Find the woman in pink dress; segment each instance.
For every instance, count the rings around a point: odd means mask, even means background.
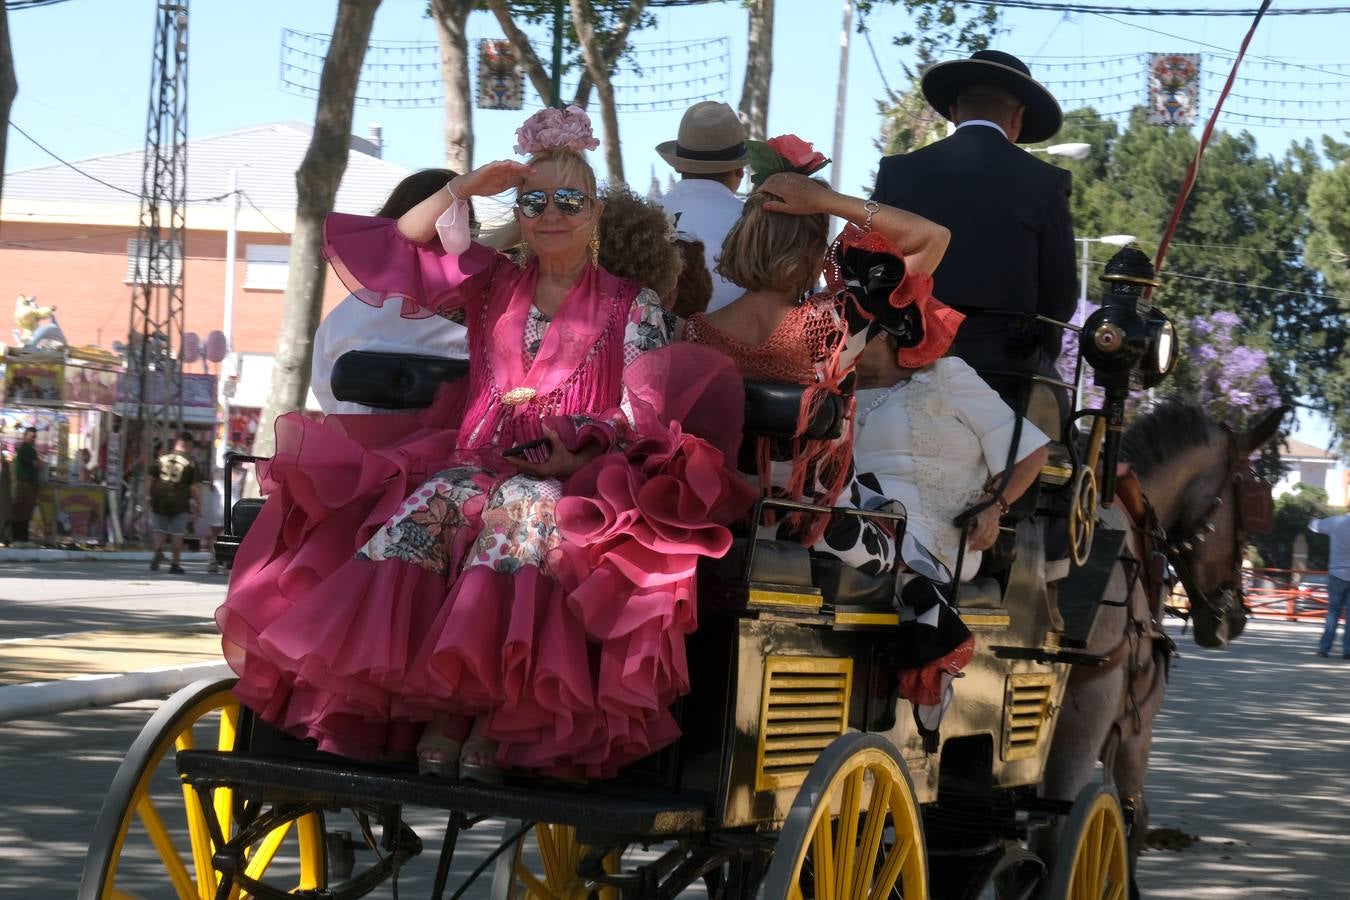
[[[731,542],[726,525],[742,514],[750,498],[724,462],[739,442],[739,377],[725,357],[666,353],[667,321],[656,294],[599,267],[595,237],[601,211],[593,173],[580,151],[596,147],[585,112],[572,108],[538,112],[517,134],[528,163],[495,162],[458,177],[397,221],[331,214],[325,225],[325,254],[348,288],[376,301],[402,296],[408,317],[462,311],[470,342],[467,407],[457,428],[436,427],[445,415],[434,409],[419,418],[334,416],[319,425],[294,414],[277,420],[277,454],[262,473],[272,495],[239,552],[229,598],[216,615],[242,700],[265,719],[330,751],[365,759],[406,752],[424,731],[417,755],[423,772],[493,779],[507,765],[591,778],[605,776],[671,742],[679,732],[667,706],[689,687],[682,640],[695,626],[693,571],[699,555],[722,555]],[[522,264],[468,239],[466,199],[512,190],[529,255]]]

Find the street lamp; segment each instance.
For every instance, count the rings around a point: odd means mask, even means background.
[[[1065,157],[1070,159],[1081,160],[1087,157],[1092,149],[1090,144],[1079,142],[1072,142],[1053,145],[1046,147],[1027,147],[1028,152],[1040,152],[1048,155]]]
[[[1079,237],[1075,239],[1082,244],[1080,292],[1073,323],[1080,326],[1087,320],[1087,297],[1090,261],[1090,244],[1101,243],[1119,247],[1123,247],[1135,242],[1137,236],[1126,234],[1114,234],[1095,237]],[[1076,386],[1077,395],[1081,398],[1083,389],[1084,369],[1080,361]]]

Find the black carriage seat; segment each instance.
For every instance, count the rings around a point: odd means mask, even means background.
[[[412,410],[429,407],[442,384],[456,380],[468,372],[468,360],[460,359],[374,351],[349,351],[338,358],[331,372],[331,386],[335,398],[343,402],[352,402],[379,409]]]
[[[728,553],[722,559],[705,561],[701,568],[704,583],[741,586],[739,593],[743,599],[745,582],[819,591],[824,604],[835,606],[892,608],[894,594],[894,573],[869,575],[830,556],[820,555],[793,541],[756,540],[748,572],[746,566],[751,540],[737,537]],[[786,441],[794,437],[804,390],[803,385],[745,381],[745,417],[741,469],[749,472],[755,468],[755,438]],[[828,394],[809,422],[803,438],[825,441],[839,436],[845,423],[845,399]]]
[[[338,401],[358,403],[379,409],[414,410],[429,406],[441,384],[461,378],[468,370],[468,360],[376,351],[349,351],[338,358],[332,370],[331,385],[333,394]],[[263,505],[263,498],[239,498],[231,505],[226,520],[228,527],[215,541],[215,557],[218,563],[230,567],[243,537],[256,519]],[[235,463],[250,461],[253,457],[235,455],[227,459],[226,483],[231,484],[231,469]]]

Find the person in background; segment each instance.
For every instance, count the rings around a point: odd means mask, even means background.
[[[11,508],[11,542],[15,545],[28,545],[30,541],[29,531],[31,519],[36,507],[41,476],[41,461],[36,447],[37,429],[30,426],[24,430],[22,442],[17,448],[14,459],[14,493]]]
[[[677,231],[703,242],[706,269],[711,273],[713,288],[707,311],[714,312],[741,296],[744,289],[716,272],[717,259],[727,234],[740,217],[743,203],[735,193],[743,180],[749,157],[744,128],[735,111],[723,102],[705,101],[692,105],[682,118],[676,140],[663,142],[655,148],[657,153],[681,175],[681,181],[659,201],[667,212],[677,217]]]
[[[169,573],[184,574],[180,562],[188,517],[197,513],[201,506],[199,469],[192,456],[194,440],[189,432],[179,432],[172,450],[158,456],[150,472],[149,502],[151,527],[153,534],[153,556],[149,566],[152,571],[158,571],[163,558],[163,547],[166,537],[171,541],[172,558]]]
[[[324,319],[315,333],[311,369],[311,387],[324,413],[394,413],[357,403],[338,401],[332,391],[331,376],[336,360],[348,351],[360,350],[394,352],[459,359],[468,359],[467,331],[459,318],[433,315],[417,318],[401,316],[401,304],[396,302],[374,307],[352,293],[340,302]],[[397,219],[422,201],[443,189],[459,173],[446,169],[425,169],[407,176],[394,189],[376,215],[381,218]],[[470,206],[470,232],[477,232],[477,222]]]
[[[1328,657],[1334,645],[1338,623],[1350,599],[1350,513],[1311,521],[1310,531],[1328,536],[1331,541],[1328,562],[1328,603],[1324,629],[1317,653],[1321,657]],[[1343,636],[1343,658],[1350,659],[1350,622],[1347,623]]]
[[[215,542],[223,530],[225,520],[224,499],[224,473],[220,470],[215,470],[210,480],[205,482],[207,494],[205,508],[202,512],[205,522],[205,549],[209,555],[207,572],[214,575],[220,570],[214,554]]]

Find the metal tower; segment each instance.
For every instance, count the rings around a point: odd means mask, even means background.
[[[157,7],[140,210],[127,350],[128,392],[123,435],[124,480],[130,486],[129,505],[142,495],[141,486],[157,443],[166,450],[172,446],[174,433],[182,427],[182,375],[179,359],[184,333],[184,267],[187,166],[187,96],[188,0],[157,0]]]

